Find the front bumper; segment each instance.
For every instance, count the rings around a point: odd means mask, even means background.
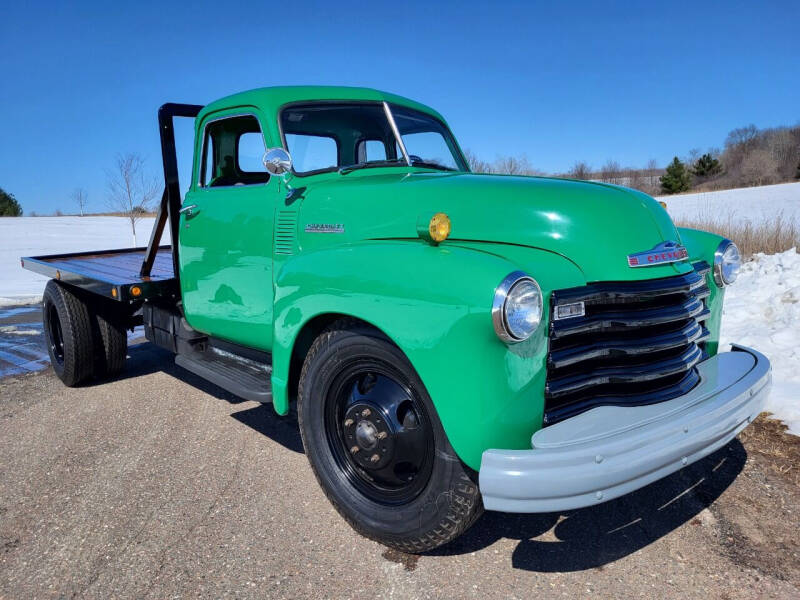
[[[758,351],[735,345],[731,352],[722,353],[699,364],[700,383],[687,394],[662,403],[633,407],[605,406],[596,408],[536,432],[531,439],[532,450],[485,450],[478,477],[485,509],[509,512],[545,512],[573,509],[592,505],[618,497],[640,488],[708,455],[728,443],[762,411],[771,385],[771,367],[768,359]]]

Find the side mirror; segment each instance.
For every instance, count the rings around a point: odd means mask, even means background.
[[[290,155],[285,149],[278,147],[267,149],[264,155],[262,161],[268,173],[272,175],[283,175],[290,172],[292,168],[292,160]]]

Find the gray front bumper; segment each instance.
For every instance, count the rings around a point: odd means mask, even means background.
[[[700,383],[690,392],[677,398],[656,404],[633,407],[605,406],[596,408],[536,432],[531,439],[532,450],[488,450],[483,453],[479,475],[480,489],[485,509],[509,512],[545,512],[572,509],[596,504],[634,491],[712,453],[730,441],[762,411],[771,383],[771,367],[768,359],[757,351],[735,345],[731,352],[722,353],[699,364]]]

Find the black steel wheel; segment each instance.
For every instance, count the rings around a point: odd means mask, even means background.
[[[93,375],[93,337],[90,311],[85,301],[72,289],[54,280],[50,280],[46,286],[43,296],[43,325],[47,347],[53,369],[66,386],[76,386]]]
[[[408,384],[397,381],[403,377],[390,366],[374,361],[357,359],[342,367],[325,399],[326,432],[330,449],[343,476],[367,497],[381,504],[403,504],[416,497],[426,485],[430,476],[434,456],[433,431],[423,403],[414,393]]]
[[[404,354],[377,330],[353,319],[343,319],[333,325],[316,339],[306,357],[301,374],[298,395],[298,417],[305,450],[318,481],[336,509],[358,532],[384,544],[409,552],[422,552],[446,544],[467,529],[483,511],[474,473],[461,462],[450,445],[427,391]]]
[[[64,364],[64,350],[63,333],[60,320],[56,306],[52,303],[48,303],[45,307],[45,317],[47,325],[45,328],[49,353],[51,357],[51,361],[61,366]]]

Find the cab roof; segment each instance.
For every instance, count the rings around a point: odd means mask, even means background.
[[[386,102],[404,106],[425,112],[436,117],[444,122],[444,118],[435,110],[425,105],[404,97],[370,88],[337,86],[277,86],[259,88],[230,95],[212,102],[205,106],[198,116],[199,120],[210,113],[226,109],[243,106],[253,106],[265,111],[276,115],[282,106],[291,103],[333,100],[354,101],[369,101]]]

